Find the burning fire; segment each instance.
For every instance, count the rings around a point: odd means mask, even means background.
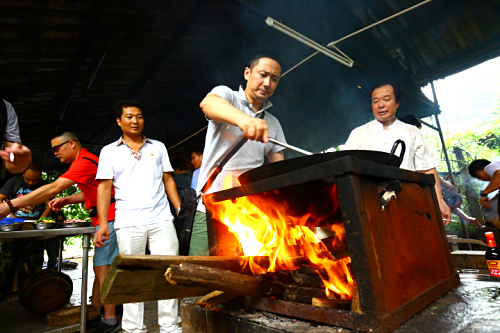
[[[326,287],[326,294],[330,296],[332,292],[342,299],[352,299],[352,289],[353,281],[349,266],[351,261],[349,257],[336,260],[328,249],[324,242],[320,241],[311,228],[320,224],[324,217],[316,216],[311,212],[299,217],[286,215],[286,208],[270,199],[274,193],[268,196],[264,193],[218,202],[208,202],[212,213],[212,220],[217,220],[225,224],[228,228],[237,238],[241,245],[241,249],[245,256],[249,256],[249,265],[254,275],[258,275],[268,271],[272,272],[284,269],[293,270],[301,266],[290,259],[305,256],[316,267]],[[333,224],[332,229],[335,235],[334,239],[328,238],[333,243],[338,244],[342,242],[345,237],[345,231],[342,224]],[[267,256],[269,259],[269,267],[261,267],[254,257]],[[335,185],[331,185],[331,195],[333,201],[336,196]]]

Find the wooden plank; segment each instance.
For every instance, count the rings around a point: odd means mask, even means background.
[[[172,265],[178,265],[184,262],[228,270],[245,274],[250,274],[244,257],[237,257],[169,256],[151,255],[118,255],[115,258],[104,282],[101,292],[101,297],[104,304],[120,304],[134,302],[150,301],[164,299],[189,297],[204,295],[214,290],[203,286],[197,287],[193,287],[174,285],[170,285],[165,279],[164,275],[167,269]],[[261,258],[264,264],[268,258]]]
[[[459,268],[484,269],[488,269],[487,264],[485,257],[485,251],[455,251],[451,253],[452,263],[454,267]]]

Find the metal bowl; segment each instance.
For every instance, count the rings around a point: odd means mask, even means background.
[[[56,223],[54,222],[50,223],[42,222],[38,222],[34,224],[34,225],[37,230],[41,230],[50,229],[56,228]]]
[[[0,230],[3,231],[17,231],[21,230],[23,226],[23,222],[19,222],[21,223],[13,223],[4,225],[0,225]]]
[[[91,222],[67,222],[62,225],[63,228],[68,228],[85,227],[89,227],[91,226]]]

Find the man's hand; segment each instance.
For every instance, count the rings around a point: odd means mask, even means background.
[[[269,133],[267,123],[262,119],[258,118],[254,118],[248,117],[238,126],[243,132],[245,137],[250,140],[253,140],[262,142],[267,143],[269,139]]]
[[[110,235],[110,231],[108,226],[107,223],[105,224],[100,224],[98,229],[95,235],[93,240],[93,244],[97,247],[104,247],[105,245],[105,241],[109,239]]]
[[[449,225],[451,218],[451,211],[450,209],[443,200],[441,200],[439,206],[442,216],[443,222],[447,227]]]
[[[31,152],[29,148],[19,143],[11,143],[5,140],[5,149],[0,151],[0,157],[4,160],[5,164],[6,170],[13,174],[19,173],[25,170],[29,165],[32,161],[32,156]],[[13,157],[13,159],[10,158]]]
[[[212,120],[217,122],[236,126],[242,130],[246,139],[260,141],[266,143],[268,142],[269,136],[268,127],[266,122],[259,118],[253,118],[232,105],[225,99],[215,94],[211,93],[205,97],[200,104],[200,107],[207,117]]]
[[[8,207],[7,203],[1,203],[0,206],[0,218],[2,218],[2,219],[8,216],[11,212],[9,206]]]
[[[491,207],[491,203],[488,198],[489,197],[484,197],[482,195],[479,199],[480,203],[480,205],[486,208],[490,208]]]
[[[59,210],[67,204],[67,197],[59,197],[51,200],[48,205],[52,210],[57,211]]]

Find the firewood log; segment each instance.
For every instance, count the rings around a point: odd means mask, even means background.
[[[231,271],[187,263],[182,263],[179,265],[171,265],[167,270],[165,277],[167,281],[192,286],[203,286],[213,290],[218,290],[225,291],[239,295],[258,296],[262,296],[259,280],[255,277],[237,273]]]

